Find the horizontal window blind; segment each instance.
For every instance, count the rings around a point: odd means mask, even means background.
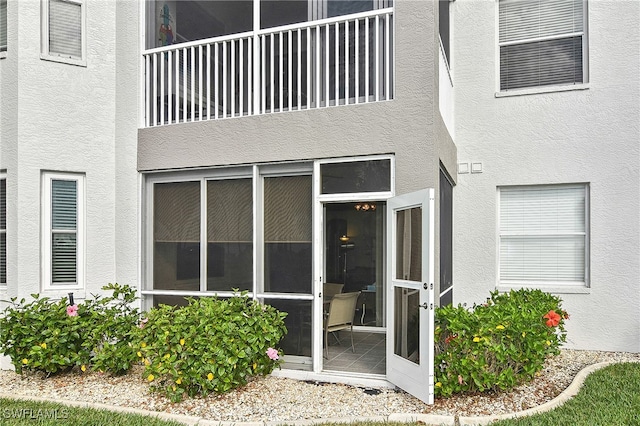
[[[0,179],[0,285],[6,285],[6,266],[7,262],[6,241],[6,179]]]
[[[77,195],[77,180],[63,180],[53,179],[51,183],[51,266],[52,283],[75,283],[77,279],[77,222],[78,216]]]
[[[2,231],[0,234],[0,254],[1,258],[0,265],[0,285],[7,285],[6,272],[6,232]]]
[[[501,43],[522,41],[524,40],[564,35],[584,31],[584,5],[583,0],[501,0],[499,4],[499,22],[500,30],[499,39]]]
[[[504,90],[550,85],[584,83],[583,52],[585,48],[585,19],[584,12],[586,4],[583,0],[501,0],[499,4],[500,85],[500,89]]]
[[[7,0],[0,0],[0,52],[7,50]]]
[[[586,185],[570,185],[566,186],[549,186],[518,188],[500,188],[500,254],[500,282],[585,282],[585,271],[587,235],[586,230]]]
[[[80,59],[82,58],[82,4],[78,3],[61,0],[49,0],[49,53],[66,57]]]
[[[75,230],[77,225],[77,184],[75,180],[52,180],[52,230]]]
[[[67,283],[75,283],[77,280],[77,244],[76,235],[71,233],[54,233],[52,236],[52,283],[58,284]]]
[[[0,179],[0,230],[6,230],[6,179]]]

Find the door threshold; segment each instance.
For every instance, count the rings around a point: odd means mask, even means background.
[[[275,377],[281,377],[304,381],[335,383],[344,384],[353,386],[377,388],[393,388],[397,387],[387,380],[385,375],[360,373],[339,371],[323,371],[319,373],[308,371],[281,369],[283,370],[275,370],[270,374]]]

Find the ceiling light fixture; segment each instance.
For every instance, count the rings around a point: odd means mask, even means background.
[[[360,202],[355,204],[354,208],[358,211],[365,211],[363,212],[370,211],[375,211],[376,209],[376,203]]]

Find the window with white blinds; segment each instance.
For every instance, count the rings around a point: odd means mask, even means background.
[[[84,60],[85,44],[85,30],[84,5],[83,1],[77,0],[45,0],[43,23],[44,25],[43,32],[45,55],[72,63],[82,62]]]
[[[6,239],[6,178],[0,176],[0,286],[6,286],[7,282],[7,276],[6,272],[7,262]]]
[[[83,242],[84,238],[82,201],[84,197],[84,183],[83,176],[72,174],[71,175],[47,173],[44,176],[44,202],[47,204],[44,209],[43,220],[43,253],[45,277],[44,282],[45,288],[50,287],[81,288],[83,284]]]
[[[499,278],[500,284],[534,285],[557,284],[587,285],[588,251],[588,186],[584,184],[518,187],[504,187],[499,189]]]
[[[0,0],[0,52],[6,52],[7,48],[7,0]]]
[[[585,0],[499,0],[499,7],[500,91],[554,85],[580,84],[586,82],[586,8],[587,4]]]

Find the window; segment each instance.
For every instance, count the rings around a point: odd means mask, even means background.
[[[248,296],[288,313],[285,323],[290,333],[280,344],[287,356],[289,368],[309,369],[312,363],[305,359],[291,360],[297,357],[311,357],[313,344],[312,317],[314,302],[314,274],[322,270],[326,281],[343,283],[350,291],[364,291],[358,319],[365,325],[384,326],[384,286],[380,285],[384,272],[383,242],[386,207],[384,200],[392,196],[394,164],[392,155],[385,155],[243,166],[150,173],[145,176],[143,226],[143,303],[145,307],[161,304],[184,305],[189,297],[229,297],[237,291],[248,291]],[[348,234],[355,238],[346,244],[339,238]],[[326,252],[324,260],[319,260],[322,246]],[[320,231],[322,216],[327,227]],[[376,205],[376,209],[360,207],[366,202],[367,206]]]
[[[586,52],[586,0],[499,0],[499,7],[500,91],[543,86],[579,84],[587,82]]]
[[[251,177],[235,176],[231,178],[219,178],[215,176],[203,176],[198,180],[155,182],[153,186],[153,290],[230,292],[235,289],[254,291],[254,270],[261,266],[254,263],[254,234],[258,232],[264,256],[264,284],[260,287],[266,292],[296,292],[311,293],[312,189],[312,179],[309,174],[292,176],[270,175],[263,178],[260,194],[255,194],[254,181]],[[257,198],[261,199],[262,228],[254,229],[254,205]]]
[[[146,4],[146,48],[150,49],[169,45],[269,28],[358,13],[392,7],[393,0],[224,0],[211,1],[207,0],[177,1],[148,0]],[[254,11],[257,6],[260,10],[259,19],[254,21]]]
[[[0,0],[0,58],[6,52],[7,48],[7,0]]]
[[[439,31],[440,39],[445,58],[448,64],[451,64],[450,53],[450,9],[449,11],[450,4],[450,0],[439,0]]]
[[[84,287],[84,176],[76,174],[45,173],[43,179],[43,281],[45,289],[75,289]]]
[[[583,184],[519,187],[504,187],[499,189],[499,284],[509,286],[514,285],[571,285],[584,287],[588,285],[588,186]]]
[[[309,174],[298,176],[277,176],[264,178],[264,292],[273,292],[290,293],[295,292],[312,293],[312,178]]]
[[[241,290],[252,290],[253,278],[253,236],[253,189],[252,180],[248,178],[237,179],[207,180],[207,291],[227,291],[237,288]]]
[[[78,65],[86,65],[85,56],[86,49],[85,10],[83,0],[44,0],[42,21],[43,25],[42,35],[43,41],[43,58]]]
[[[391,191],[391,162],[389,159],[373,160],[334,162],[321,164],[321,193],[326,194],[347,193],[368,192]]]
[[[0,286],[6,286],[7,282],[6,275],[7,258],[6,243],[6,178],[0,174]]]

